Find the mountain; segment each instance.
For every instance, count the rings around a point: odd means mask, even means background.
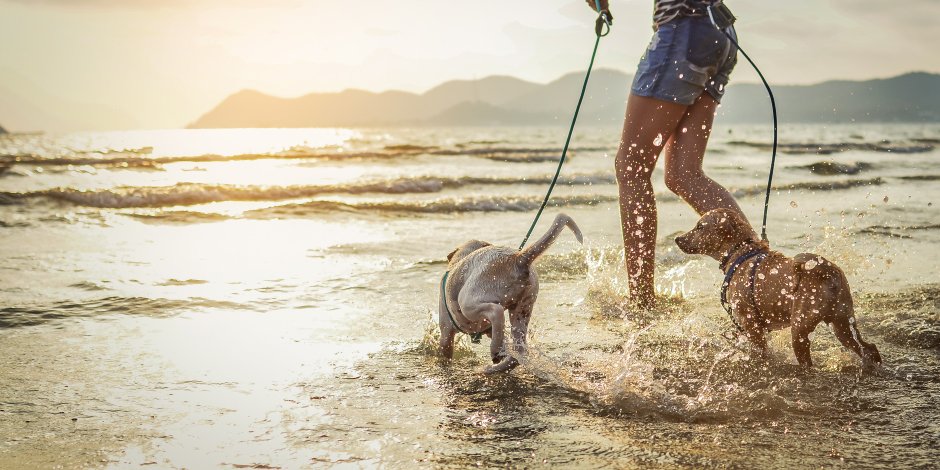
[[[773,86],[781,122],[940,122],[940,75],[920,72],[913,72],[890,78],[861,81],[830,81],[808,86]],[[762,85],[753,84],[730,85],[722,107],[726,119],[733,122],[747,122],[768,117],[766,90]]]
[[[247,89],[228,97],[217,106],[191,124],[190,128],[380,126],[533,125],[567,121],[576,103],[584,75],[579,72],[565,75],[547,84],[538,84],[507,76],[494,76],[476,80],[449,81],[420,94],[399,91],[373,92],[352,89],[336,93],[314,93],[295,98],[280,98]],[[780,122],[940,122],[940,75],[920,72],[914,72],[891,78],[861,81],[832,81],[811,85],[773,85]],[[626,96],[633,77],[617,70],[599,69],[592,74],[581,113],[580,122],[607,125],[622,124]],[[733,84],[728,88],[719,116],[721,121],[737,123],[768,121],[770,117],[769,102],[763,86],[758,84]]]

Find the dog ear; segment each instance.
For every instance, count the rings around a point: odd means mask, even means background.
[[[735,212],[731,212],[729,216],[733,222],[735,229],[742,233],[748,234],[751,238],[755,240],[760,240],[757,237],[757,233],[747,219],[742,216],[742,215]]]
[[[459,249],[460,248],[457,248],[455,249],[447,255],[447,260],[448,262],[451,261],[452,257],[456,254]]]

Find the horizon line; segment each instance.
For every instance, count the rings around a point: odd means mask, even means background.
[[[242,88],[227,95],[229,97],[246,92],[252,92],[262,94],[269,97],[283,99],[294,99],[316,94],[340,94],[348,92],[364,92],[378,95],[388,93],[403,93],[421,96],[446,84],[454,82],[474,82],[494,78],[509,78],[536,85],[547,85],[558,81],[573,74],[583,74],[583,71],[571,71],[562,74],[556,78],[545,82],[534,81],[525,79],[509,74],[492,74],[477,78],[456,78],[448,79],[419,92],[393,88],[381,90],[362,88],[347,88],[330,91],[312,91],[297,95],[286,96],[269,93],[255,88]],[[780,86],[786,87],[797,86],[813,86],[836,82],[861,82],[891,79],[914,74],[936,75],[940,76],[940,71],[934,72],[923,70],[911,70],[901,73],[885,76],[878,76],[861,79],[835,78],[808,83],[774,83],[770,80],[771,87]],[[611,67],[601,67],[594,70],[593,74],[606,71],[618,72],[628,76],[634,75],[624,70]],[[743,85],[763,85],[757,81],[732,82],[728,86]]]

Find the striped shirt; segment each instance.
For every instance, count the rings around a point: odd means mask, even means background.
[[[707,14],[705,10],[707,6],[721,3],[722,0],[654,0],[654,13],[653,17],[654,29],[678,17],[698,16],[702,16]]]

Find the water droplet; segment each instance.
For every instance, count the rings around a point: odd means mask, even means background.
[[[765,275],[762,273],[758,273],[757,277],[762,280],[765,279]]]
[[[889,197],[887,196],[886,195],[883,199],[883,200],[886,204],[889,200]]]
[[[681,80],[684,76],[685,75],[680,73],[679,76],[679,77]]]
[[[814,260],[808,260],[804,265],[805,270],[810,270],[816,267],[819,264]]]
[[[654,146],[661,146],[663,142],[663,137],[661,133],[658,133],[656,137],[653,142]]]
[[[687,133],[688,129],[689,128],[684,128],[686,127],[682,128],[682,133]]]
[[[645,220],[643,216],[638,216],[636,219],[636,223],[638,224],[642,224],[644,221]]]
[[[798,207],[798,203],[795,201],[791,201],[790,204],[791,207],[796,208]]]

